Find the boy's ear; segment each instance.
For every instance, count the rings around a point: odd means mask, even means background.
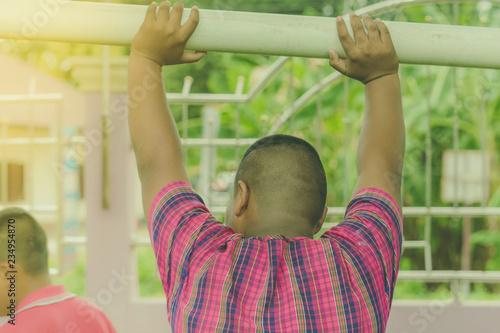
[[[0,278],[7,274],[7,271],[9,271],[8,261],[6,260],[1,262],[0,263]]]
[[[237,191],[235,201],[235,215],[239,217],[240,216],[245,212],[248,206],[249,196],[249,189],[246,183],[245,182],[240,180],[238,183]]]
[[[326,205],[324,208],[323,214],[321,218],[318,223],[314,232],[314,234],[318,233],[321,229],[326,218],[327,212],[328,212],[328,208]]]

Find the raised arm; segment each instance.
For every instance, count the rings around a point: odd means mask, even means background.
[[[340,40],[347,56],[347,60],[341,60],[334,50],[330,50],[330,65],[345,75],[360,81],[365,85],[366,109],[358,146],[357,161],[358,179],[353,193],[365,188],[372,187],[383,190],[390,194],[401,209],[401,182],[405,145],[405,132],[400,85],[398,73],[398,59],[387,27],[378,19],[374,21],[367,15],[363,15],[363,20],[368,32],[366,32],[359,17],[351,14],[350,19],[354,34],[354,40],[350,37],[345,23],[341,18],[337,18],[337,27]]]
[[[152,201],[161,188],[174,181],[188,181],[182,158],[182,149],[177,128],[167,103],[161,66],[197,62],[207,53],[202,52],[190,53],[184,51],[185,44],[197,26],[199,18],[198,8],[194,7],[187,22],[181,26],[181,19],[184,6],[179,2],[175,3],[171,11],[169,2],[164,2],[159,6],[155,3],[149,6],[145,20],[133,41],[129,62],[128,93],[128,119],[131,138],[137,162],[142,188],[144,210],[147,218]]]

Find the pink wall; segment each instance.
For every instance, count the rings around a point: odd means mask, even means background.
[[[64,94],[64,99],[62,104],[63,110],[63,124],[79,127],[83,127],[86,116],[85,110],[86,110],[84,95],[65,81],[45,73],[17,58],[0,52],[0,95],[21,94],[28,94],[30,90],[30,82],[34,79],[36,83],[35,93],[60,93]],[[8,119],[9,123],[24,125],[27,121],[27,104],[0,104],[0,121]],[[40,103],[35,106],[34,119],[36,124],[46,126],[54,125],[52,121],[54,117],[50,116],[55,108],[53,103]]]

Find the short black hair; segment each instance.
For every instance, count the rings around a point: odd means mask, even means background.
[[[307,218],[315,226],[321,218],[323,213],[327,194],[326,174],[319,155],[313,146],[304,140],[290,135],[277,134],[263,138],[254,143],[245,153],[236,174],[234,187],[236,191],[239,180],[244,181],[253,193],[259,208],[285,210],[290,213]]]
[[[8,259],[8,240],[10,239],[8,230],[9,220],[16,222],[10,224],[15,227],[15,232],[14,236],[15,242],[15,256],[16,264],[20,265],[26,273],[31,276],[37,276],[48,273],[48,257],[47,240],[45,232],[38,222],[25,209],[14,207],[10,207],[0,211],[0,240],[2,245],[0,247],[0,263]]]

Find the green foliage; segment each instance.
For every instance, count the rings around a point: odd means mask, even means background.
[[[138,270],[139,280],[139,293],[140,297],[165,297],[161,281],[157,277],[157,266],[153,251],[151,247],[141,247],[136,249],[137,257]]]
[[[52,279],[52,283],[56,285],[60,284],[64,285],[66,289],[70,292],[74,293],[80,297],[85,297],[85,277],[86,261],[86,257],[83,252],[80,252],[78,256],[75,268],[66,273],[62,276],[54,277]],[[49,267],[53,267],[52,263]]]

